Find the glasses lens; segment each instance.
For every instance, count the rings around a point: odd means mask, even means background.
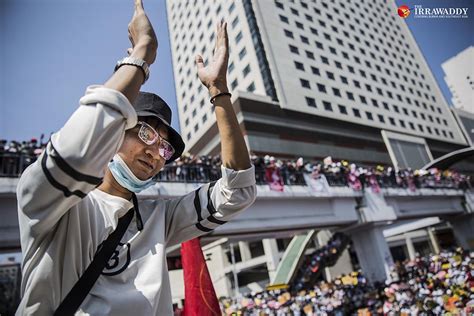
[[[175,151],[171,144],[166,141],[167,140],[161,139],[159,149],[159,153],[165,160],[169,160],[173,155]]]
[[[142,125],[139,131],[139,135],[140,139],[148,145],[153,145],[151,144],[155,143],[158,138],[158,134],[152,127],[147,124],[142,122],[141,125]]]

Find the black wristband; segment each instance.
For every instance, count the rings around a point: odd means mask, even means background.
[[[232,95],[231,93],[227,92],[221,92],[223,93],[218,93],[218,94],[210,98],[210,103],[213,104],[215,103],[215,99],[220,96],[227,96],[231,97]]]

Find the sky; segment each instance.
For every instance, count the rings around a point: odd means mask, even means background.
[[[62,126],[77,107],[79,100],[88,85],[104,83],[111,74],[117,60],[126,56],[126,49],[130,46],[127,34],[127,26],[133,13],[133,0],[0,0],[0,139],[26,141],[34,137],[39,138],[43,132],[47,137]],[[409,16],[406,20],[446,99],[450,103],[451,95],[445,83],[441,63],[474,43],[474,20],[473,0],[396,0],[398,5],[405,4],[411,7],[418,4],[431,7],[469,7],[468,19],[415,19]],[[165,0],[144,0],[145,9],[155,29],[159,43],[157,60],[151,67],[151,77],[141,90],[159,94],[173,109],[172,126],[179,130],[171,56],[166,14]]]

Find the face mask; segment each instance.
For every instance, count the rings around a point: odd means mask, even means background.
[[[116,181],[123,187],[127,189],[132,192],[137,193],[151,186],[155,183],[152,178],[145,180],[141,180],[136,177],[123,160],[117,153],[111,162],[109,162],[108,167]]]

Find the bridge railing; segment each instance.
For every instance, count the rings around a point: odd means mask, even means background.
[[[469,178],[457,176],[449,177],[427,174],[423,176],[414,176],[412,173],[404,176],[396,176],[393,174],[362,174],[357,177],[360,184],[358,188],[370,187],[376,185],[382,188],[408,188],[412,189],[429,188],[467,189],[472,187],[472,182]],[[166,165],[162,170],[155,178],[158,182],[172,182],[205,183],[217,180],[221,177],[221,169],[219,165],[195,164],[178,164]],[[0,152],[0,177],[19,177],[25,169],[37,159],[37,155],[21,152]],[[278,170],[278,174],[279,182],[284,185],[308,185],[305,178],[305,173],[300,169],[290,169],[283,167]],[[349,174],[342,172],[335,173],[322,171],[330,187],[356,187],[349,180]],[[264,166],[255,166],[256,183],[259,185],[267,185],[268,181],[272,179],[272,173]]]

